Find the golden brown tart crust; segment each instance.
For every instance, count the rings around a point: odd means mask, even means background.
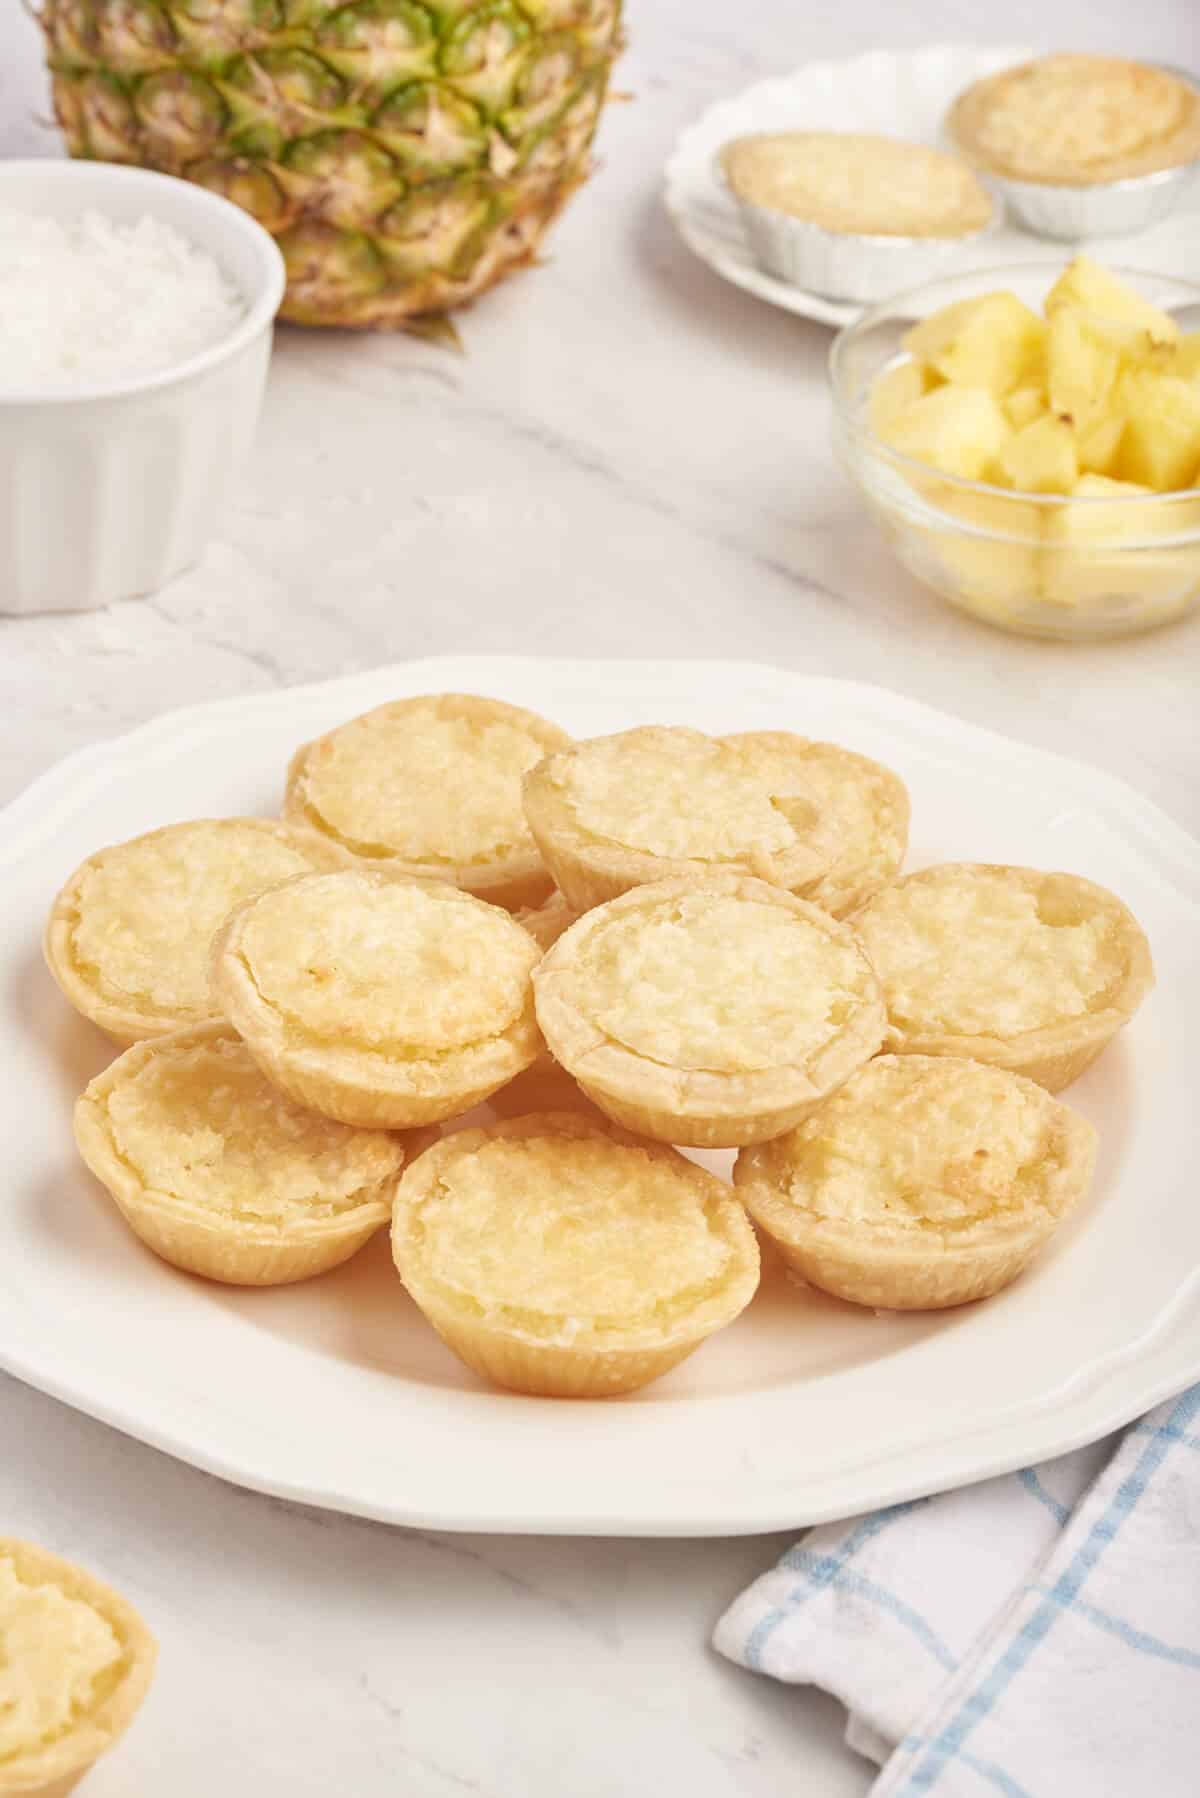
[[[84,1161],[109,1192],[131,1228],[155,1252],[178,1267],[227,1284],[265,1286],[306,1279],[344,1263],[389,1219],[394,1189],[405,1161],[405,1145],[396,1134],[355,1129],[301,1107],[267,1080],[244,1043],[222,1022],[192,1028],[133,1046],[90,1083],[75,1107],[75,1134]]]
[[[1079,1076],[1131,1017],[1154,983],[1153,967],[1146,937],[1128,909],[1109,891],[1080,877],[997,864],[953,863],[929,868],[908,876],[877,895],[851,919],[880,979],[888,1008],[889,1044],[898,1053],[959,1055],[1022,1073],[1055,1092]]]
[[[401,1182],[394,1213],[393,1248],[398,1269],[413,1299],[456,1354],[484,1378],[520,1391],[554,1396],[601,1397],[636,1389],[669,1370],[746,1307],[758,1284],[758,1249],[744,1212],[724,1184],[671,1149],[638,1140],[607,1122],[572,1113],[543,1113],[449,1136],[417,1158]]]
[[[911,801],[905,784],[893,771],[862,754],[838,745],[785,732],[738,733],[724,740],[750,749],[762,758],[763,765],[793,770],[825,817],[836,844],[827,870],[813,883],[804,887],[801,896],[842,919],[897,876],[907,850]]]
[[[120,1044],[166,1033],[216,1015],[208,984],[208,958],[212,937],[234,906],[274,883],[305,872],[342,867],[351,861],[343,850],[305,829],[264,818],[227,818],[176,823],[94,853],[77,868],[53,902],[43,947],[48,968],[72,1005]]]
[[[1097,1141],[1093,1127],[1031,1080],[957,1057],[881,1056],[865,1065],[795,1131],[738,1154],[733,1183],[759,1228],[774,1242],[786,1261],[810,1283],[852,1302],[885,1309],[929,1310],[985,1297],[1004,1287],[1026,1267],[1089,1188]]]
[[[347,1123],[370,1128],[403,1128],[433,1123],[467,1109],[532,1064],[541,1050],[529,977],[541,954],[533,939],[508,913],[444,883],[423,883],[374,869],[351,869],[287,882],[234,911],[213,944],[212,976],[215,999],[269,1078],[301,1104]]]
[[[0,1666],[13,1665],[22,1673],[27,1699],[0,1713],[0,1794],[64,1794],[124,1732],[142,1703],[155,1671],[157,1644],[133,1606],[85,1570],[28,1542],[0,1537]]]
[[[549,896],[537,907],[524,908],[515,913],[516,920],[533,938],[543,952],[549,949],[576,919],[578,915],[568,904],[565,897],[555,888]]]
[[[566,746],[571,739],[559,727],[525,709],[480,696],[445,693],[392,702],[354,719],[297,750],[288,772],[282,815],[307,826],[356,855],[417,878],[444,880],[508,909],[539,906],[552,885],[523,816],[521,777],[545,755]]]
[[[595,1103],[622,1125],[659,1140],[706,1147],[728,1147],[765,1139],[793,1126],[881,1045],[886,1023],[878,981],[849,928],[780,887],[735,874],[711,874],[703,880],[676,880],[641,886],[587,913],[551,949],[534,974],[538,1018],[549,1048]]]
[[[668,878],[730,872],[754,875],[795,891],[806,891],[829,872],[840,847],[835,823],[822,811],[799,761],[778,751],[784,733],[754,733],[718,739],[684,727],[649,726],[582,742],[544,760],[525,778],[524,803],[530,827],[568,905],[581,912],[640,885]]]

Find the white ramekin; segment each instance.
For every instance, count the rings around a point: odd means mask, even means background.
[[[0,614],[17,615],[96,609],[158,588],[196,561],[252,443],[270,354],[273,322],[286,283],[282,258],[271,236],[235,205],[195,184],[152,172],[103,162],[0,161],[0,207],[66,220],[92,209],[127,224],[148,214],[176,229],[213,257],[246,298],[246,313],[229,336],[200,354],[152,375],[88,384],[64,392],[0,391]]]

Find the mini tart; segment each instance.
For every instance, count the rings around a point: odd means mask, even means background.
[[[73,873],[53,903],[44,938],[44,959],[70,1004],[120,1044],[167,1033],[215,1014],[208,984],[208,956],[213,935],[234,906],[275,883],[303,873],[348,865],[346,852],[305,829],[263,818],[196,820],[168,826],[93,854]]]
[[[803,783],[826,818],[837,846],[829,870],[803,892],[804,897],[836,917],[844,917],[896,877],[907,848],[911,804],[905,784],[892,771],[863,755],[826,742],[810,740],[785,732],[743,733],[724,739],[761,759],[763,766],[774,765]]]
[[[555,944],[534,975],[538,1019],[552,1054],[600,1109],[630,1129],[660,1140],[715,1149],[762,1141],[793,1127],[881,1046],[886,1020],[879,984],[851,930],[781,888],[744,876],[716,874],[701,882],[684,879],[640,887],[586,914]]]
[[[425,884],[379,871],[357,869],[298,878],[252,900],[233,913],[213,944],[212,975],[215,999],[269,1078],[301,1104],[351,1125],[396,1128],[433,1123],[470,1108],[531,1064],[541,1050],[529,975],[541,956],[535,941],[507,913],[444,884]]]
[[[265,1287],[318,1275],[346,1261],[386,1222],[406,1151],[399,1137],[380,1131],[358,1130],[302,1108],[266,1080],[246,1045],[222,1023],[203,1025],[134,1046],[91,1082],[75,1106],[75,1135],[81,1154],[142,1241],[174,1266],[229,1284]]]
[[[1026,1075],[1053,1093],[1077,1078],[1128,1021],[1154,983],[1149,944],[1132,914],[1107,890],[1077,876],[998,865],[961,863],[941,865],[907,876],[869,901],[851,920],[882,983],[888,1011],[890,1046],[898,1053],[963,1056]]]
[[[459,1133],[435,1145],[414,1162],[399,1185],[391,1239],[396,1265],[412,1298],[455,1354],[482,1377],[513,1390],[550,1396],[603,1397],[633,1390],[664,1374],[745,1309],[760,1277],[757,1244],[743,1210],[722,1182],[668,1148],[641,1142],[608,1124],[571,1113],[542,1113]]]
[[[721,164],[730,188],[738,199],[840,235],[958,238],[971,235],[989,225],[994,205],[968,164],[955,155],[906,140],[875,135],[829,131],[798,131],[747,136],[729,143],[722,152]]]
[[[828,872],[838,852],[836,833],[795,763],[761,746],[765,736],[715,738],[687,728],[651,726],[586,741],[547,758],[525,778],[525,812],[536,841],[568,905],[580,913],[645,883],[677,876],[729,871],[755,875],[792,890],[808,890]]]
[[[1085,54],[1055,54],[1007,69],[973,84],[957,99],[947,118],[947,130],[958,147],[977,164],[996,174],[1023,181],[1082,186],[1127,179],[1179,166],[1200,157],[1200,96],[1189,84],[1163,69],[1124,59]]]
[[[521,777],[544,756],[569,744],[567,733],[535,714],[497,700],[451,693],[394,702],[368,712],[299,749],[288,768],[283,817],[309,826],[346,850],[412,876],[442,880],[510,909],[540,905],[552,884],[522,815]]]
[[[934,1310],[991,1295],[1017,1277],[1088,1188],[1094,1164],[1097,1135],[1089,1123],[1025,1078],[958,1057],[881,1056],[860,1070],[810,1118],[782,1138],[740,1152],[734,1170],[734,1186],[754,1219],[792,1267],[814,1286],[861,1305],[900,1310]]]
[[[0,1537],[0,1794],[66,1794],[89,1767],[121,1737],[142,1703],[154,1673],[158,1645],[133,1607],[86,1571],[29,1543]]]

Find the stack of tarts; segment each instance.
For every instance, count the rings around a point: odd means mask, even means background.
[[[160,1257],[196,1275],[247,1286],[307,1279],[343,1263],[387,1223],[402,1284],[450,1349],[485,1378],[516,1391],[583,1397],[628,1392],[665,1373],[750,1304],[758,1285],[760,1234],[806,1282],[861,1306],[927,1310],[985,1297],[1015,1279],[1089,1187],[1096,1145],[1092,1126],[1051,1095],[1080,1075],[1132,1015],[1154,979],[1144,933],[1115,896],[1077,876],[996,865],[950,864],[902,876],[910,804],[898,776],[852,750],[778,731],[719,736],[663,725],[575,743],[548,721],[497,700],[447,694],[386,704],[298,750],[287,774],[282,820],[218,819],[172,825],[89,857],[56,898],[46,933],[46,961],[70,1003],[126,1048],[77,1102],[77,1144],[132,1229]],[[678,1150],[736,1149],[732,1187]],[[478,1128],[463,1114],[492,1101]]]

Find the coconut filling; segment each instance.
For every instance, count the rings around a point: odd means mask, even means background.
[[[884,988],[891,1023],[913,1033],[1011,1036],[1063,1023],[1103,1009],[1112,999],[1128,968],[1114,919],[1071,883],[1047,878],[1036,891],[1002,874],[961,874],[949,869],[943,876],[903,883],[875,897],[853,921]]]
[[[754,135],[732,141],[721,157],[729,183],[740,199],[834,233],[921,237],[955,237],[979,231],[990,221],[994,207],[970,168],[957,157],[927,146],[869,134],[819,131]]]
[[[403,1221],[402,1272],[441,1305],[494,1326],[560,1345],[604,1337],[669,1335],[684,1320],[700,1324],[721,1305],[741,1256],[730,1238],[728,1198],[699,1189],[695,1169],[634,1148],[603,1141],[538,1137],[491,1141],[444,1164],[430,1192],[412,1203]]]
[[[0,1779],[7,1764],[19,1757],[48,1748],[65,1736],[114,1691],[125,1671],[125,1650],[108,1621],[87,1601],[72,1597],[56,1584],[23,1580],[12,1556],[0,1554]]]
[[[436,897],[417,885],[379,881],[363,896],[342,884],[348,877],[333,875],[281,889],[267,896],[245,917],[236,948],[245,975],[297,1046],[311,1044],[403,1062],[432,1061],[459,1054],[494,1041],[533,1013],[529,975],[541,956],[537,946],[518,925],[445,888]]]
[[[300,775],[300,794],[308,823],[356,854],[370,858],[449,868],[474,866],[537,853],[521,804],[521,777],[547,754],[546,746],[512,723],[441,715],[432,706],[389,718],[371,714],[347,724],[311,750]]]
[[[871,971],[854,943],[825,933],[817,924],[783,906],[700,890],[600,922],[581,946],[572,971],[571,1002],[610,1040],[643,1057],[669,1067],[726,1074],[745,1074],[786,1066],[803,1066],[846,1026],[871,993]]]
[[[232,909],[275,883],[314,870],[313,859],[269,831],[237,828],[231,820],[187,827],[103,853],[82,871],[72,902],[69,936],[71,964],[84,983],[112,1003],[154,1013],[203,1015],[213,1010],[208,981],[208,953],[212,938]],[[325,863],[337,853],[314,845]]]
[[[111,1149],[152,1198],[234,1223],[280,1229],[344,1217],[368,1203],[381,1203],[381,1189],[403,1166],[404,1153],[397,1137],[343,1125],[296,1106],[266,1080],[243,1045],[232,1037],[188,1048],[153,1049],[139,1069],[114,1083],[101,1102]]]
[[[550,776],[577,827],[584,835],[612,845],[668,859],[701,861],[759,872],[772,867],[777,859],[807,850],[824,865],[815,843],[822,819],[805,781],[793,773],[776,767],[771,776],[735,744],[682,732],[634,734],[595,741],[558,759]]]
[[[1056,1120],[1057,1106],[1047,1095],[975,1063],[955,1069],[940,1061],[932,1073],[927,1058],[888,1059],[871,1065],[797,1130],[759,1153],[760,1181],[752,1202],[782,1238],[815,1228],[895,1246],[937,1237],[947,1246],[965,1238],[1028,1225],[1035,1216],[1058,1216],[1057,1177],[1064,1164],[1065,1140]]]

